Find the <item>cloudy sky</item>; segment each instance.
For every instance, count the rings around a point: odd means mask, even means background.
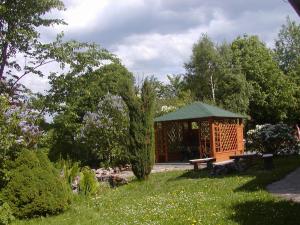
[[[63,18],[69,26],[58,26],[53,28],[41,29],[43,41],[52,41],[58,32],[64,31],[67,39],[75,39],[80,41],[95,42],[117,55],[131,72],[139,76],[155,75],[162,81],[166,81],[166,74],[175,74],[184,72],[183,65],[190,57],[193,44],[198,40],[202,33],[207,33],[215,42],[232,41],[237,35],[250,34],[258,35],[268,46],[272,47],[280,27],[285,21],[287,16],[296,21],[300,20],[293,9],[286,0],[157,0],[64,0],[67,10],[63,12],[52,12],[52,16]],[[33,79],[28,77],[24,82],[36,91],[42,91],[48,88],[47,79]]]

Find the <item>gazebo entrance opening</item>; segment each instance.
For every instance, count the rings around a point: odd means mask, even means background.
[[[213,157],[218,161],[228,160],[230,155],[242,154],[244,150],[243,137],[243,121],[240,115],[236,114],[225,114],[224,112],[229,112],[219,108],[201,103],[197,103],[192,105],[161,117],[156,118],[155,127],[155,137],[156,159],[157,162],[164,162],[187,161],[191,159]],[[211,116],[212,112],[209,112],[210,117],[194,118],[181,119],[178,115],[178,111],[180,112],[179,115],[183,115],[180,110],[184,112],[185,108],[189,108],[196,105],[200,110],[204,105],[207,112],[207,109],[214,110],[215,114],[222,113],[229,117],[223,117]],[[176,115],[179,119],[175,121]],[[169,121],[168,118],[174,119]]]

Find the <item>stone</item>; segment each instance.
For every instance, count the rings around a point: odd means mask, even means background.
[[[111,175],[109,178],[109,182],[110,186],[114,188],[115,187],[122,186],[120,185],[128,184],[128,179],[127,179],[124,177],[123,177],[116,175]]]
[[[228,163],[220,165],[215,165],[212,170],[211,175],[225,175],[229,173],[231,173],[235,171],[238,171],[238,169],[235,163],[233,162],[229,163]]]

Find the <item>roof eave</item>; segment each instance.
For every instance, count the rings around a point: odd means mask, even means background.
[[[249,119],[249,116],[245,116],[242,115],[238,116],[231,116],[233,117],[229,116],[226,117],[222,116],[216,116],[200,117],[189,118],[175,119],[167,119],[165,120],[161,119],[161,120],[157,118],[154,119],[154,122],[163,122],[180,121],[185,121],[199,119],[201,120],[213,118],[222,118],[239,119]]]

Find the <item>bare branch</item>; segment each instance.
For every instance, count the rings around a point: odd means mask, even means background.
[[[32,72],[30,71],[25,71],[13,84],[11,87],[11,93],[13,93],[15,89],[16,84],[24,77]],[[33,70],[35,70],[39,68],[40,67],[45,65],[56,61],[57,60],[52,60],[48,61],[44,61],[40,63],[40,64],[33,68]]]

